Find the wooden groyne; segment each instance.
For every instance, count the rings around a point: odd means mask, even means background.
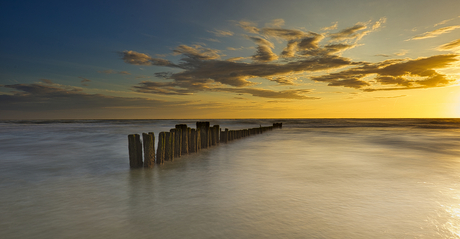
[[[218,124],[211,127],[209,122],[196,122],[196,129],[190,128],[185,124],[179,124],[168,132],[160,132],[158,136],[158,143],[155,155],[155,137],[153,132],[146,133],[142,133],[142,143],[139,134],[132,134],[128,135],[129,160],[130,168],[141,168],[139,167],[152,168],[156,164],[164,164],[165,161],[171,161],[184,155],[199,152],[204,149],[219,145],[221,143],[227,143],[231,141],[254,135],[260,134],[277,128],[282,129],[282,123],[275,123],[271,126],[237,130],[230,130],[226,128],[223,131]]]

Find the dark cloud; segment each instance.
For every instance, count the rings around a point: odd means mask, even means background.
[[[215,88],[214,91],[229,92],[231,92],[243,94],[250,94],[253,96],[267,98],[273,98],[296,99],[321,99],[316,97],[311,97],[304,95],[311,92],[311,90],[305,89],[286,90],[280,91],[276,91],[258,88]]]
[[[259,45],[256,52],[252,57],[253,60],[257,62],[268,62],[273,61],[278,59],[278,56],[274,53],[272,51],[270,47],[266,45]]]
[[[279,76],[277,77],[266,77],[268,80],[276,82],[280,85],[297,85],[294,82],[294,80],[297,78],[285,76]]]
[[[451,54],[447,55],[439,55],[426,58],[421,58],[413,60],[389,60],[373,64],[368,63],[363,66],[353,68],[336,73],[315,77],[311,77],[312,80],[323,82],[328,82],[330,86],[341,86],[366,90],[364,91],[386,90],[409,89],[436,87],[447,85],[453,81],[449,79],[444,75],[437,72],[436,69],[445,68],[449,67],[451,63],[458,61],[458,55]],[[399,88],[367,89],[362,88],[371,84],[363,78],[371,75],[376,75],[374,79],[382,85],[387,85],[402,86]]]
[[[135,65],[152,65],[163,66],[176,67],[178,66],[169,61],[164,59],[157,58],[153,58],[149,56],[146,54],[140,53],[133,51],[122,51],[124,52],[120,52],[121,58],[127,63]]]
[[[180,88],[180,86],[178,83],[170,82],[160,82],[144,81],[133,87],[136,92],[145,93],[159,94],[170,95],[186,95],[194,93],[196,91],[184,88]]]
[[[6,110],[21,111],[25,110],[30,111],[59,110],[86,109],[94,109],[112,107],[152,107],[150,108],[165,106],[171,104],[163,101],[140,98],[116,97],[107,96],[99,94],[89,94],[85,93],[79,88],[68,86],[37,84],[14,84],[12,85],[5,85],[2,87],[14,90],[9,94],[0,94],[0,110]]]
[[[359,31],[363,30],[367,28],[367,26],[362,24],[358,24],[354,26],[353,27],[347,28],[336,33],[333,33],[329,35],[330,38],[334,40],[341,40],[346,39],[357,38],[359,37],[364,33]]]
[[[81,80],[81,84],[84,86],[88,86],[88,85],[84,83],[89,82],[91,82],[91,80],[81,77],[77,77],[83,79]]]
[[[161,72],[154,75],[171,82],[162,82],[144,81],[132,88],[136,91],[146,93],[172,95],[184,95],[196,93],[202,91],[214,91],[219,90],[229,92],[251,94],[255,96],[265,97],[269,95],[288,95],[293,99],[305,99],[310,98],[293,91],[265,91],[250,87],[255,85],[251,78],[264,78],[282,85],[293,85],[294,83],[290,75],[323,71],[330,71],[348,67],[348,69],[329,74],[311,77],[314,81],[323,82],[331,86],[347,87],[367,91],[401,89],[413,89],[443,86],[453,81],[435,70],[446,67],[451,63],[458,61],[457,55],[442,55],[412,60],[404,60],[392,59],[376,63],[356,62],[339,55],[342,51],[358,46],[357,41],[367,34],[380,28],[386,19],[382,18],[377,22],[360,23],[332,34],[321,34],[293,29],[286,29],[280,28],[282,21],[277,21],[265,28],[259,28],[253,23],[242,21],[237,23],[246,31],[255,35],[244,37],[257,43],[256,52],[250,57],[234,57],[223,61],[221,51],[198,45],[191,46],[181,45],[174,49],[172,53],[182,56],[178,64],[162,59],[154,59],[146,54],[129,51],[123,52],[122,59],[129,64],[140,65],[159,65],[180,68],[181,72]],[[280,55],[283,59],[278,59],[278,55],[273,52],[274,45],[269,38],[276,38],[280,43],[282,39],[286,44]],[[328,39],[327,43],[322,43],[323,39]],[[242,61],[252,59],[252,62]]]
[[[181,45],[172,51],[177,55],[181,54],[189,58],[197,59],[202,60],[210,60],[219,59],[221,58],[220,51],[218,50],[203,47],[199,45],[192,46],[192,47],[185,45]]]
[[[77,77],[82,79],[81,82],[82,83],[87,82],[91,82],[91,80],[81,77]]]

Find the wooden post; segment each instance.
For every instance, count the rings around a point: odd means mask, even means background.
[[[188,154],[188,134],[187,125],[185,124],[178,124],[177,126],[176,124],[176,129],[180,129],[181,133],[181,155],[185,155]]]
[[[160,132],[159,134],[158,145],[157,152],[156,163],[159,164],[164,164],[165,156],[165,132]]]
[[[181,157],[181,135],[182,137],[181,129],[175,128],[177,129],[171,129],[170,132],[174,132],[174,157],[177,158]]]
[[[130,168],[138,168],[143,166],[142,155],[142,145],[140,141],[140,138],[139,134],[130,134],[132,135],[128,135],[128,142],[129,154]]]
[[[213,126],[214,130],[214,133],[215,145],[219,145],[220,143],[220,127],[219,125],[215,125]]]
[[[190,129],[189,138],[189,153],[196,153],[197,151],[196,143],[197,143],[196,139],[197,139],[196,135],[196,131],[197,130],[193,129],[188,128],[189,131]]]
[[[200,133],[201,141],[201,148],[208,148],[210,145],[210,137],[209,122],[196,122],[197,130],[199,129]]]
[[[202,151],[201,150],[201,133],[199,128],[197,128],[196,131],[196,152]]]
[[[143,133],[143,138],[144,158],[144,167],[147,168],[151,168],[154,166],[155,162],[155,140],[154,133],[152,132],[147,133],[149,134]]]
[[[175,132],[165,132],[165,161],[174,161],[174,150]]]

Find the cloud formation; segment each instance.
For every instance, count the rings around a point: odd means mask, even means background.
[[[346,87],[366,91],[412,89],[444,86],[450,84],[453,80],[437,71],[437,69],[446,68],[452,63],[458,61],[458,55],[441,55],[416,59],[391,59],[375,63],[357,62],[339,55],[344,51],[359,46],[358,41],[364,36],[383,27],[386,17],[374,22],[360,23],[333,33],[318,33],[296,29],[280,28],[285,22],[278,19],[261,28],[254,23],[246,21],[241,21],[237,23],[248,35],[242,35],[247,39],[253,41],[257,46],[255,52],[250,56],[233,57],[225,60],[221,51],[198,45],[180,45],[173,50],[174,55],[181,55],[180,63],[173,63],[167,60],[152,58],[146,54],[129,51],[123,52],[122,59],[129,64],[140,65],[161,65],[183,70],[175,73],[157,73],[156,77],[163,78],[164,82],[144,81],[133,87],[134,91],[145,93],[169,95],[188,95],[204,91],[212,91],[231,92],[241,94],[248,94],[259,97],[299,99],[312,99],[305,94],[310,94],[312,90],[303,89],[274,91],[255,87],[256,83],[252,82],[253,78],[262,78],[282,86],[293,86],[295,79],[292,75],[317,73],[309,79],[318,82],[323,82],[330,86]],[[285,44],[278,56],[274,49],[280,49],[275,46],[273,39],[280,44]],[[399,56],[404,55],[407,51],[403,51],[392,55]],[[454,43],[442,47],[447,49],[458,44]],[[335,72],[321,75],[322,71]],[[337,72],[341,67],[346,69]]]
[[[164,59],[158,58],[153,58],[144,53],[140,53],[133,51],[122,51],[124,52],[120,52],[121,57],[124,61],[124,62],[135,65],[152,65],[163,66],[176,67],[178,66],[169,61]]]
[[[12,92],[7,94],[0,94],[0,110],[27,111],[60,110],[87,109],[97,109],[113,107],[142,107],[151,108],[167,106],[173,104],[164,101],[141,98],[115,97],[107,96],[99,94],[88,94],[83,92],[81,88],[69,86],[64,86],[56,84],[40,84],[35,83],[31,84],[15,84],[1,86],[4,88],[12,90]]]
[[[320,82],[326,82],[331,86],[341,86],[369,91],[406,89],[413,89],[435,87],[443,86],[455,81],[448,78],[435,70],[449,67],[451,63],[458,61],[458,55],[452,54],[447,55],[439,55],[426,58],[421,58],[413,60],[389,60],[373,64],[368,63],[363,66],[356,67],[335,73],[316,77],[311,77],[312,80]],[[365,79],[366,77],[374,75],[374,82]],[[389,88],[375,87],[379,85],[385,86],[388,85],[394,86]],[[367,88],[372,82],[374,87]]]
[[[428,32],[426,32],[420,35],[415,36],[405,41],[412,40],[419,40],[423,39],[432,38],[436,37],[442,34],[448,33],[456,29],[460,28],[460,25],[453,25],[455,26],[450,26],[441,28]]]

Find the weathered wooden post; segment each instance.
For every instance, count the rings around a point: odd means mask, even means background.
[[[144,133],[142,134],[143,136],[144,159],[144,167],[147,168],[151,168],[154,166],[155,162],[155,137],[153,132],[149,132],[148,134]]]
[[[181,133],[181,155],[185,155],[188,154],[188,134],[187,125],[185,124],[178,124],[177,126],[176,124],[176,129],[180,129]]]
[[[165,132],[165,161],[174,161],[174,150],[175,132]]]
[[[158,142],[157,152],[156,163],[159,164],[164,164],[165,156],[165,132],[161,132],[159,133]]]
[[[202,151],[201,150],[201,134],[200,129],[197,128],[196,131],[196,152]]]
[[[172,129],[169,131],[174,133],[174,157],[177,158],[181,157],[181,138],[182,134],[180,129],[174,128],[176,129]]]
[[[215,125],[213,126],[214,130],[214,133],[215,145],[219,145],[220,143],[220,127],[219,125]]]
[[[132,135],[128,135],[128,142],[129,154],[130,168],[138,168],[143,166],[142,155],[142,145],[141,143],[139,134],[130,134]]]
[[[189,153],[196,153],[197,151],[197,142],[196,131],[197,130],[188,128],[189,132],[190,130],[189,137]]]
[[[201,144],[201,148],[208,148],[210,145],[210,136],[209,138],[210,133],[209,126],[209,122],[196,122],[197,130],[201,131],[200,132]]]

